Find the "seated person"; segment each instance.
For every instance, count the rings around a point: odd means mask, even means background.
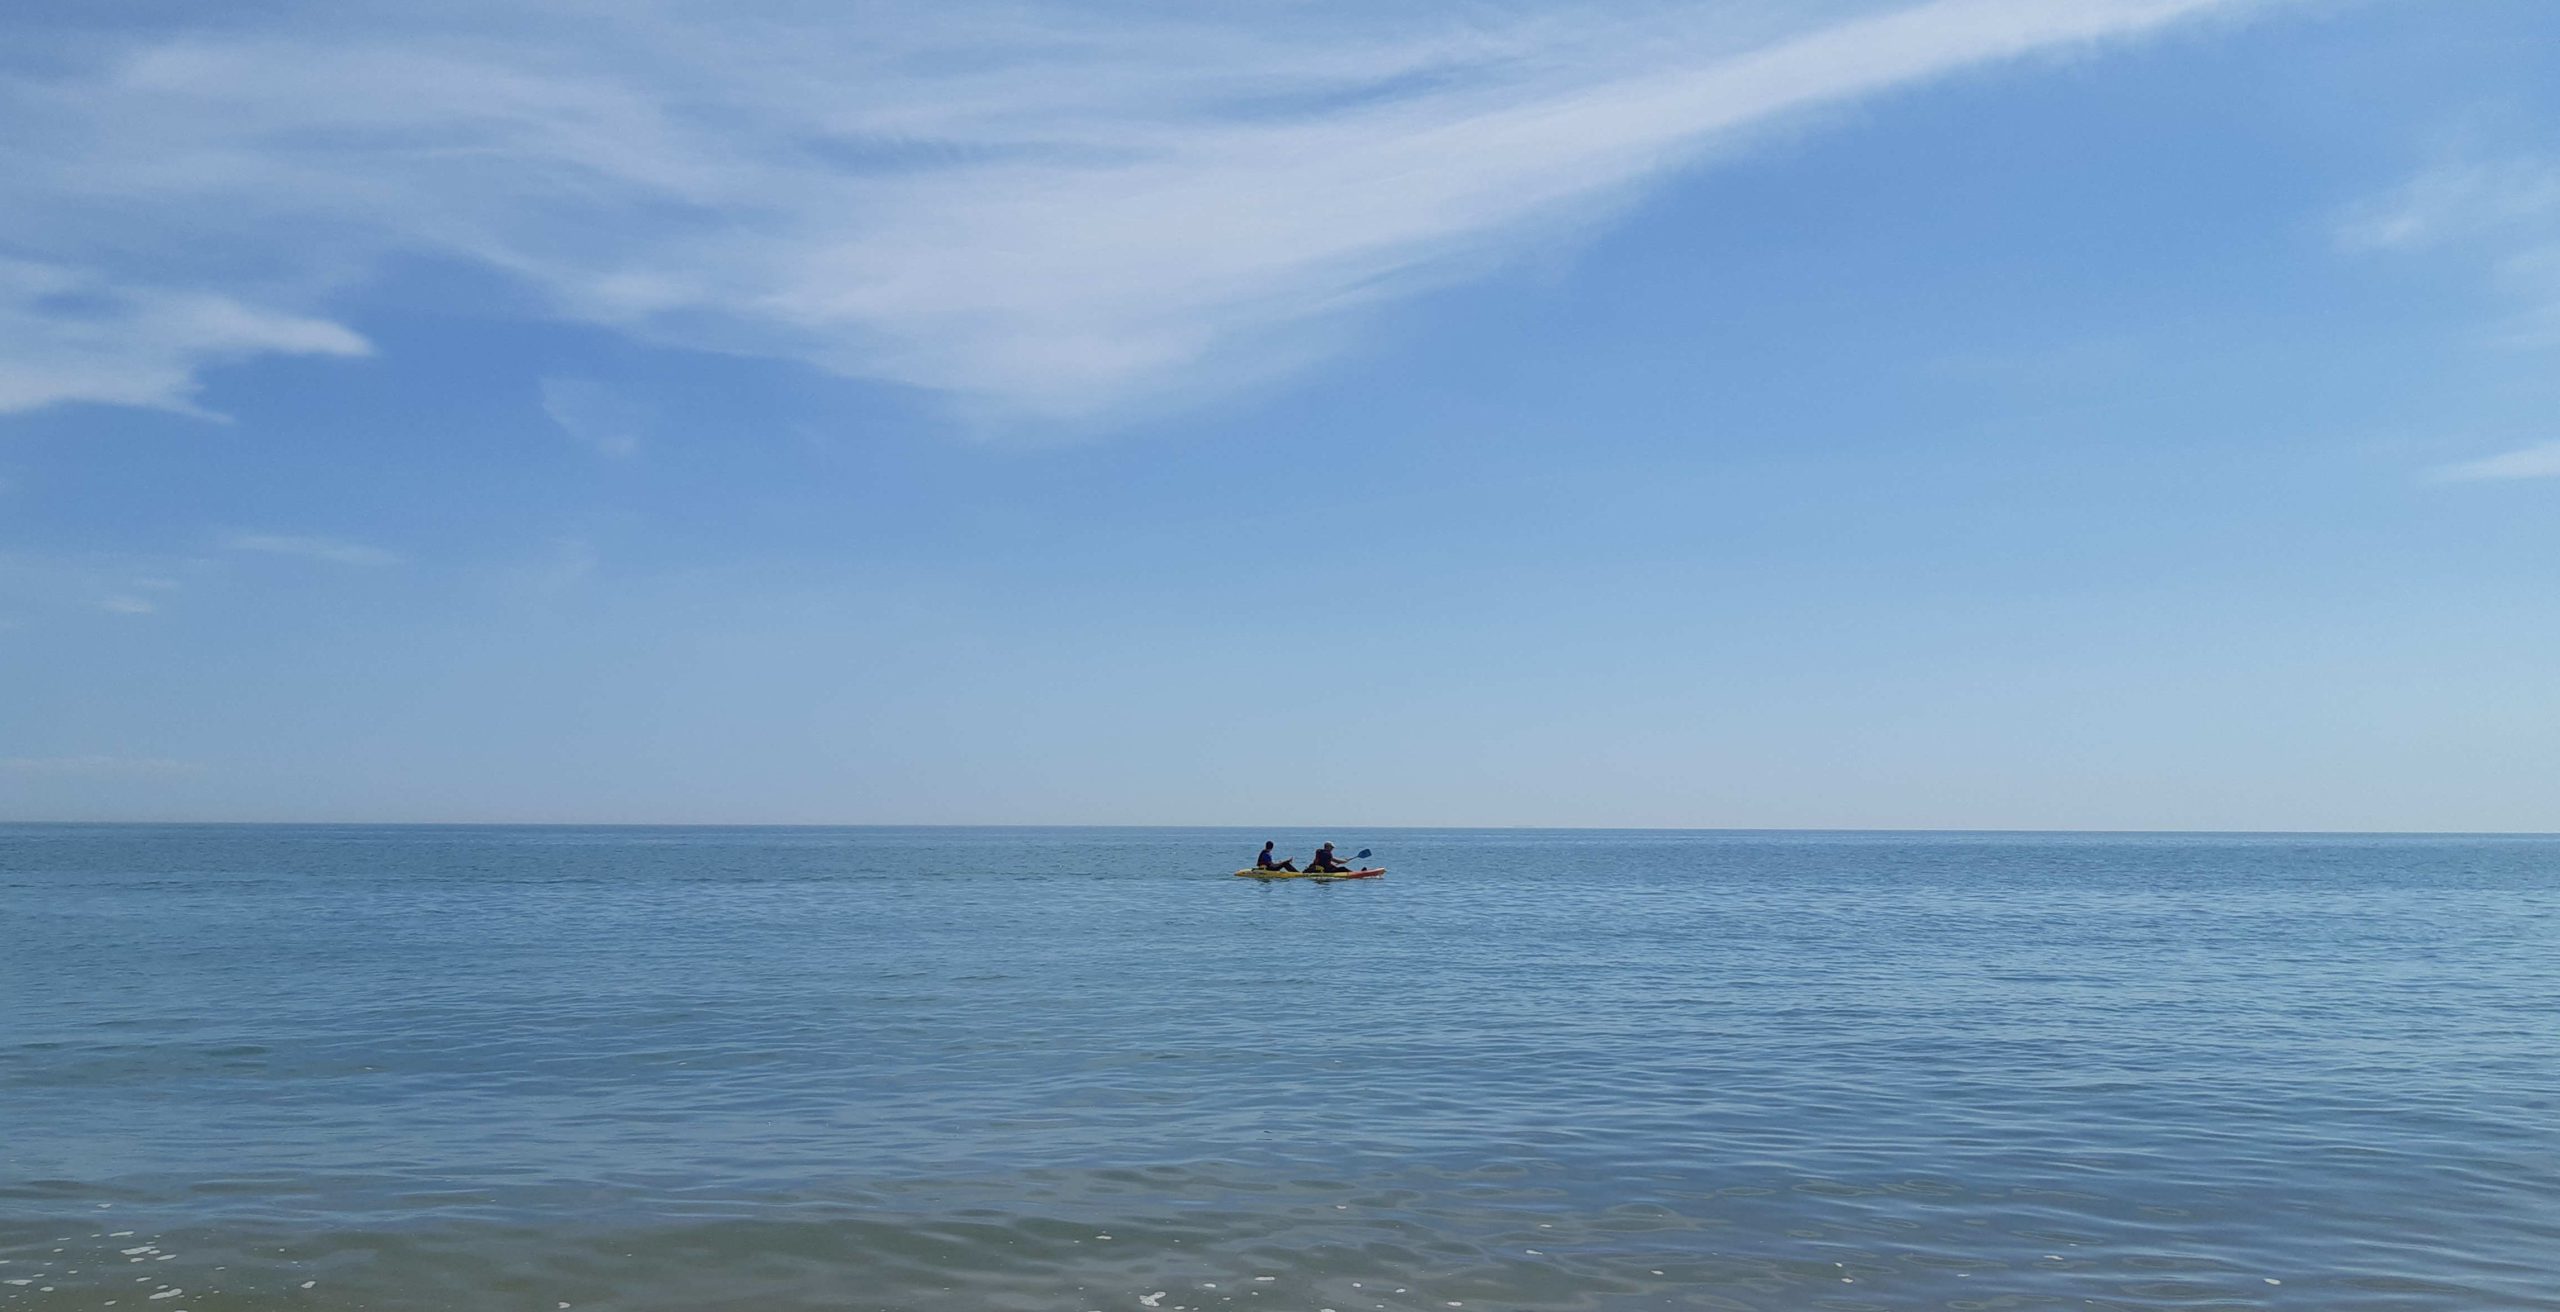
[[[1296,872],[1294,861],[1275,859],[1273,842],[1266,841],[1255,861],[1255,869],[1260,870],[1285,871]]]
[[[1341,862],[1334,856],[1334,844],[1327,842],[1320,845],[1310,861],[1307,871],[1329,873],[1346,871],[1351,868]]]

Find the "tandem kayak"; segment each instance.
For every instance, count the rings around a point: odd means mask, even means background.
[[[1298,871],[1275,871],[1256,869],[1237,870],[1234,876],[1261,880],[1308,879],[1328,880],[1377,878],[1386,873],[1385,868],[1369,868],[1360,870],[1328,872]]]

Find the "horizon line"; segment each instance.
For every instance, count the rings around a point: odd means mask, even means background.
[[[398,820],[34,819],[0,818],[0,827],[253,828],[490,829],[780,830],[1088,830],[1279,831],[1328,829],[1342,832],[1435,833],[1525,832],[1548,833],[1958,835],[2009,836],[2560,838],[2560,830],[2379,829],[2232,829],[2043,827],[1552,825],[1353,825],[1200,823],[1008,822],[923,822]]]

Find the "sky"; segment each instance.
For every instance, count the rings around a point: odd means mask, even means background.
[[[1168,0],[448,3],[33,0],[0,15],[0,819],[2227,829],[2548,831],[2560,828],[2560,8],[2537,0],[1575,0],[1205,6]]]

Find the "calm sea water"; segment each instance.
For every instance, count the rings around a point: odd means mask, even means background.
[[[1418,1309],[2560,1308],[2560,842],[2538,839],[2183,837],[1404,831],[1330,834],[1392,867],[1385,880],[1324,887],[1231,879],[1264,836],[1303,851],[1318,835],[1187,830],[737,830],[31,826],[0,831],[0,1309],[989,1309],[1403,1312]]]

